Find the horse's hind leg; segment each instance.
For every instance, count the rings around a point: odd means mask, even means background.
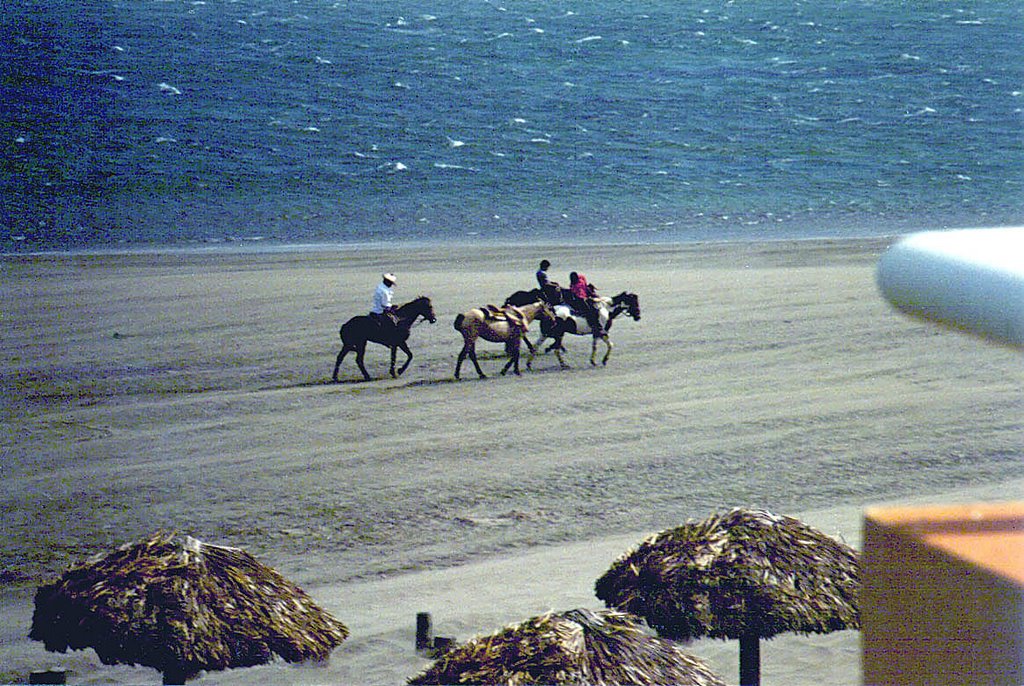
[[[470,358],[473,363],[480,378],[486,378],[486,376],[483,372],[478,363],[475,352],[475,346],[470,344],[467,340],[459,354],[455,371],[455,378],[460,380],[460,371],[463,363],[467,356]]]
[[[366,347],[365,343],[361,346],[356,348],[356,359],[357,365],[362,373],[366,382],[372,379],[365,367],[364,360]]]
[[[342,363],[348,352],[355,349],[352,347],[343,345],[342,349],[338,354],[332,375],[332,379],[335,383],[339,381],[339,371]]]
[[[339,382],[339,370],[343,360],[345,356],[348,351],[345,347],[339,353],[336,359],[336,363],[333,370],[332,377],[333,382]]]
[[[606,365],[610,356],[613,345],[606,334],[602,336],[594,336],[592,344],[592,352],[590,361],[593,366],[596,366],[596,360],[598,341],[600,340],[604,342],[606,346],[606,352],[602,360],[602,365]]]
[[[467,355],[467,349],[465,345],[464,345],[458,356],[457,362],[454,375],[455,379],[460,379],[460,372],[462,364],[465,359]]]

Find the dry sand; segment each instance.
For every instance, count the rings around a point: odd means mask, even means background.
[[[3,378],[0,680],[25,680],[29,671],[64,664],[71,682],[159,683],[155,670],[101,666],[92,651],[55,656],[27,639],[34,586],[84,557],[161,529],[178,529],[214,543],[243,546],[304,587],[354,632],[326,666],[272,666],[208,675],[208,682],[401,684],[429,663],[412,652],[415,612],[432,611],[437,633],[465,639],[552,609],[599,605],[592,583],[618,555],[647,534],[733,506],[762,507],[799,517],[857,546],[863,505],[886,501],[1004,500],[1019,497],[1024,480],[1021,355],[899,316],[879,298],[872,277],[885,241],[808,241],[664,246],[422,248],[2,258]],[[468,366],[460,383],[451,378],[461,339],[451,326],[456,313],[533,286],[533,271],[544,256],[562,282],[570,270],[584,271],[606,295],[628,289],[639,294],[644,318],[617,320],[611,334],[616,346],[608,367],[590,368],[588,339],[568,339],[570,370],[561,370],[549,354],[522,375],[477,380]],[[372,289],[385,269],[399,275],[397,302],[430,295],[439,320],[412,330],[413,364],[400,380],[385,379],[388,353],[377,345],[367,352],[373,382],[363,383],[352,359],[346,360],[339,385],[330,383],[341,321],[366,311]],[[762,648],[766,684],[858,683],[856,631],[826,636],[777,638]],[[736,680],[736,645],[702,640],[691,647],[731,683]],[[484,371],[497,374],[500,347],[482,343]]]

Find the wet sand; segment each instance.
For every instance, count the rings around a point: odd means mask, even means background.
[[[193,253],[5,258],[0,262],[3,315],[2,571],[4,628],[0,648],[0,681],[24,679],[30,670],[63,663],[73,682],[159,683],[155,670],[101,667],[92,651],[54,656],[26,639],[34,585],[59,573],[65,565],[160,529],[177,529],[214,543],[243,546],[303,586],[354,631],[327,666],[272,666],[206,676],[212,682],[267,680],[277,683],[401,683],[427,664],[411,651],[415,612],[432,611],[438,633],[464,639],[547,610],[599,605],[591,585],[615,557],[646,534],[737,505],[797,515],[856,545],[862,506],[883,501],[1018,498],[1024,476],[1021,354],[895,314],[876,292],[873,269],[887,242],[875,240],[664,246],[411,248],[240,253]],[[640,294],[642,320],[620,318],[610,331],[615,348],[607,367],[589,366],[589,338],[567,339],[571,369],[561,370],[552,355],[539,356],[523,377],[499,377],[501,347],[481,343],[484,381],[465,365],[461,382],[452,378],[461,339],[451,326],[457,313],[533,286],[533,270],[547,256],[554,279],[582,270],[607,296],[626,290]],[[398,274],[397,302],[431,296],[439,322],[416,326],[409,343],[416,357],[401,379],[387,379],[387,351],[375,345],[368,350],[369,384],[347,358],[338,384],[330,383],[341,322],[365,311],[382,270]],[[762,647],[766,673],[791,684],[858,683],[856,633],[777,639]],[[692,649],[735,682],[735,646],[725,642],[698,642]]]

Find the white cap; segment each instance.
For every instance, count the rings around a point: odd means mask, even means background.
[[[382,278],[387,281],[391,282],[392,284],[397,283],[396,279],[393,273],[387,272],[382,275]]]

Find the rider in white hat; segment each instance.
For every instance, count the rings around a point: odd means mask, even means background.
[[[395,325],[394,308],[392,304],[393,296],[393,290],[396,280],[394,274],[387,272],[382,275],[382,281],[377,286],[374,292],[370,314],[382,325]]]

